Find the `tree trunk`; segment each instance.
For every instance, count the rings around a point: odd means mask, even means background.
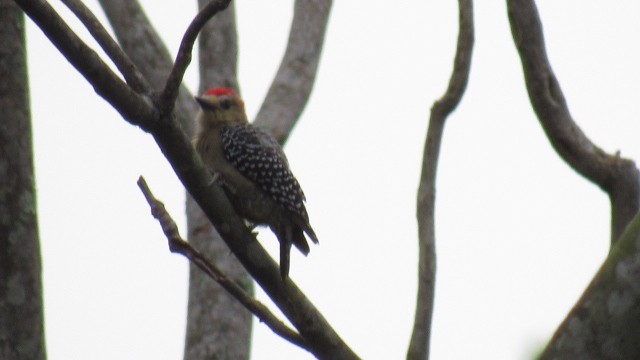
[[[33,151],[29,107],[26,56],[24,14],[11,0],[0,0],[0,49],[0,123],[0,359],[46,359],[45,349],[41,273],[41,264],[38,232],[36,198],[34,184]]]

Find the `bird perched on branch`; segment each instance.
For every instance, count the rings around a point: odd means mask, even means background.
[[[309,222],[309,218],[304,204],[305,196],[298,182],[291,171],[286,157],[276,140],[267,133],[248,122],[243,102],[234,90],[226,88],[214,88],[195,98],[201,108],[197,118],[198,130],[194,143],[197,152],[222,187],[237,213],[252,224],[269,226],[280,242],[280,271],[283,279],[288,276],[290,261],[290,250],[293,243],[305,256],[310,252],[304,233],[317,245],[318,239]]]

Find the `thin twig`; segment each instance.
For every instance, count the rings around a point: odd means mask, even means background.
[[[110,35],[91,11],[82,1],[76,0],[62,0],[63,3],[74,13],[113,62],[133,90],[139,93],[144,93],[149,94],[151,89],[145,78],[139,71],[128,56]]]
[[[203,255],[180,236],[178,228],[175,222],[167,211],[163,203],[155,198],[144,178],[140,176],[137,183],[145,197],[150,207],[153,217],[158,220],[165,235],[168,241],[170,251],[184,256],[219,284],[240,303],[269,327],[275,333],[294,344],[306,350],[307,344],[303,337],[280,320],[264,305],[247,294],[242,287],[227,277],[217,266],[206,259]]]
[[[229,4],[231,0],[212,0],[209,4],[202,9],[191,22],[184,35],[179,48],[174,65],[159,99],[160,115],[169,114],[173,109],[184,74],[191,61],[193,45],[199,33],[207,22],[218,12],[225,9]]]
[[[454,66],[448,87],[444,95],[433,104],[423,154],[422,171],[418,193],[417,210],[419,237],[418,289],[414,325],[411,340],[407,354],[407,359],[428,359],[430,350],[430,338],[435,289],[436,258],[435,245],[435,219],[436,177],[440,148],[445,121],[450,114],[458,105],[464,93],[469,78],[474,40],[473,9],[472,0],[459,0],[459,31]]]

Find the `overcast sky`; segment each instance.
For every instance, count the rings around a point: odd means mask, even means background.
[[[447,87],[457,35],[456,1],[348,1],[334,2],[316,86],[309,103],[286,148],[292,169],[304,188],[312,224],[320,240],[306,259],[294,251],[290,274],[351,347],[364,359],[403,359],[409,341],[415,303],[417,264],[416,192],[430,106]],[[446,125],[438,175],[436,215],[438,270],[432,341],[432,359],[525,359],[543,345],[580,295],[608,252],[610,211],[606,195],[566,166],[550,147],[528,101],[519,60],[511,38],[504,1],[477,1],[475,6],[476,40],[470,82],[461,104]],[[184,190],[150,136],[124,122],[88,85],[29,20],[28,41],[39,216],[43,263],[47,347],[49,359],[182,359],[188,287],[188,261],[169,252],[164,237],[135,183],[142,173],[157,197],[163,200],[185,234]],[[574,118],[590,138],[606,151],[639,160],[640,64],[640,3],[636,1],[545,1],[539,1],[549,56]],[[237,6],[240,43],[240,82],[250,118],[256,114],[285,49],[293,1],[238,1]],[[195,10],[195,2],[141,1],[174,55]],[[311,359],[310,355],[275,336],[265,325],[255,322],[252,359]],[[279,245],[268,230],[261,231],[259,239],[276,259]],[[191,65],[185,81],[190,89],[197,90],[197,66]],[[86,1],[102,19],[96,1]]]

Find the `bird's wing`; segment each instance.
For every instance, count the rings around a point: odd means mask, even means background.
[[[249,124],[244,125],[232,125],[223,127],[221,133],[224,156],[240,173],[255,183],[275,200],[289,210],[299,214],[306,218],[306,210],[303,203],[305,199],[304,194],[298,182],[289,169],[288,162],[278,143],[267,133]]]

